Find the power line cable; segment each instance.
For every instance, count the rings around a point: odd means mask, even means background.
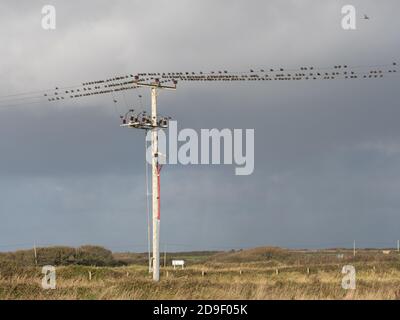
[[[117,92],[132,89],[136,89],[135,81],[147,82],[160,78],[162,82],[167,82],[176,79],[183,81],[258,81],[274,80],[276,81],[287,80],[329,80],[338,79],[377,78],[387,74],[392,74],[396,72],[397,63],[394,62],[390,64],[372,65],[358,65],[353,67],[345,65],[336,65],[329,67],[317,67],[311,66],[292,68],[273,68],[265,67],[249,68],[245,71],[229,71],[221,69],[217,71],[203,72],[194,72],[140,73],[135,76],[131,75],[120,76],[108,79],[83,83],[79,85],[57,87],[54,89],[40,90],[0,96],[0,104],[3,102],[8,103],[13,101],[17,101],[34,99],[45,97],[49,102],[61,100],[64,98],[76,98],[112,92]],[[356,72],[360,69],[364,69],[369,72]],[[391,67],[388,71],[382,69]],[[42,93],[44,96],[37,96]]]

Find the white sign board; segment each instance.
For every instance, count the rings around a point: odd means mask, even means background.
[[[172,264],[175,270],[176,266],[181,266],[183,270],[184,266],[185,263],[184,260],[172,260]]]

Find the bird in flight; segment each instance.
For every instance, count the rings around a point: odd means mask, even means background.
[[[369,20],[370,20],[370,17],[365,14],[364,13],[364,18],[362,19]]]

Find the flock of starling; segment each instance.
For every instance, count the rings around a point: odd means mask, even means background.
[[[225,70],[206,72],[179,72],[157,73],[142,73],[120,76],[107,79],[88,82],[83,83],[73,89],[67,89],[57,88],[51,93],[43,94],[49,101],[53,101],[91,96],[111,93],[128,90],[135,89],[141,85],[160,86],[169,84],[175,87],[178,82],[228,82],[275,81],[327,80],[344,79],[365,79],[382,78],[384,75],[397,72],[397,63],[393,62],[392,64],[384,66],[366,67],[349,67],[346,65],[336,65],[330,68],[316,68],[312,66],[304,66],[297,69],[290,69],[286,70],[282,68],[274,69],[252,69],[242,72],[230,72]]]

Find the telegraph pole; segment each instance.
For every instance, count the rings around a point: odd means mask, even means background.
[[[127,127],[146,130],[146,132],[151,131],[152,179],[151,177],[152,185],[152,258],[149,265],[149,271],[152,270],[153,276],[153,280],[157,282],[160,278],[160,174],[162,166],[160,162],[160,155],[158,148],[158,130],[168,128],[168,118],[164,117],[159,117],[157,114],[157,97],[159,89],[176,90],[177,81],[173,81],[173,86],[161,85],[159,79],[156,79],[154,83],[136,83],[136,87],[149,87],[151,90],[151,113],[150,118],[143,112],[139,115],[135,113],[133,109],[129,110],[121,119],[123,120],[122,127]],[[150,239],[150,229],[149,232],[149,241]]]
[[[153,127],[152,130],[152,141],[151,139],[152,147],[152,209],[153,231],[153,281],[159,281],[160,257],[159,247],[160,235],[160,211],[159,178],[158,148],[158,138],[157,115],[157,88],[152,86],[151,91],[151,119]]]

